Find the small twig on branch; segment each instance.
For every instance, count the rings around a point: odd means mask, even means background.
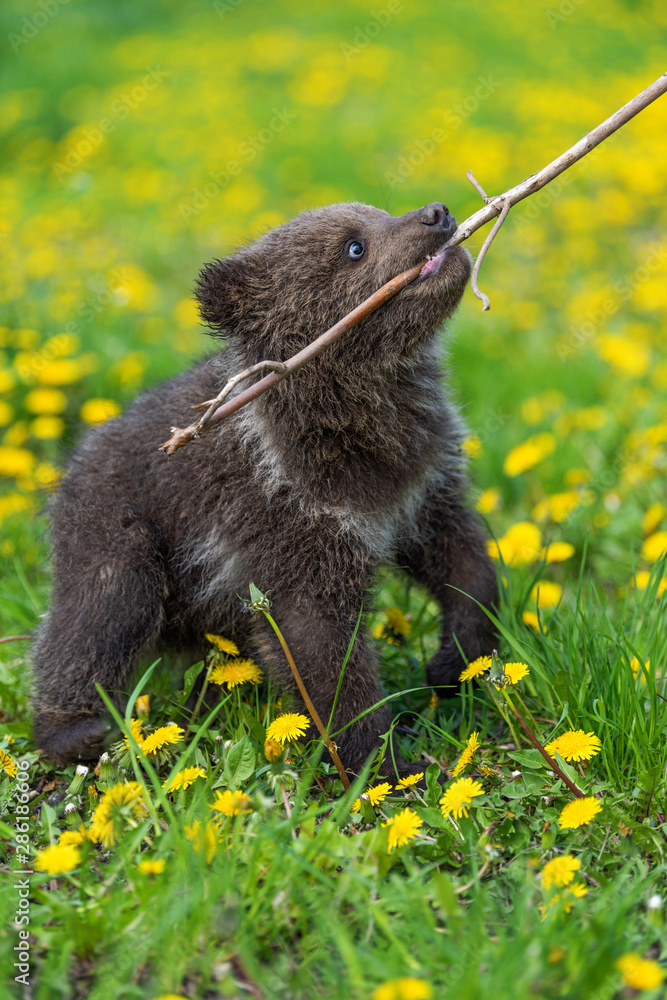
[[[483,259],[504,222],[509,212],[510,204],[508,201],[503,201],[500,213],[491,231],[486,238],[476,259],[471,278],[471,288],[476,297],[482,301],[483,305],[483,311],[488,311],[490,308],[490,301],[487,295],[480,290],[478,284],[478,278],[480,269]],[[481,187],[474,178],[471,170],[469,170],[467,176],[487,203],[490,201]]]
[[[16,641],[28,640],[33,637],[29,635],[15,635],[13,636],[0,637],[0,643],[4,643]]]
[[[579,160],[667,91],[667,72],[553,161],[512,188],[490,199],[472,176],[471,181],[486,202],[485,206],[461,223],[442,249],[459,245],[477,230],[497,216],[497,221],[482,248],[476,266],[477,273],[482,259],[511,207],[535,193]],[[215,425],[302,367],[418,277],[425,261],[392,279],[304,349],[284,362],[284,371],[273,371],[256,383],[215,409],[203,424],[199,421],[184,429],[172,428],[172,437],[160,447],[170,455],[194,438],[201,428]],[[488,298],[477,289],[476,294],[483,300],[485,309],[489,309]]]

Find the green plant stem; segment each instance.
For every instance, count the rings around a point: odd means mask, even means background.
[[[267,610],[262,611],[272,627],[279,641],[287,659],[304,702],[327,747],[345,789],[350,788],[350,782],[346,772],[335,747],[315,708],[301,677],[290,650],[278,626]]]
[[[189,721],[189,725],[193,724],[197,717],[205,696],[209,682],[209,678],[213,667],[213,659],[210,658],[205,677],[191,717]]]
[[[507,703],[521,725],[533,746],[538,750],[547,762],[549,766],[575,795],[581,798],[585,797],[584,793],[571,781],[544,748],[534,735],[512,702],[506,690],[503,687],[502,692]]]

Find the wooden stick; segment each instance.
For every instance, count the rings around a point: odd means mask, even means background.
[[[539,190],[579,160],[667,91],[667,71],[639,94],[550,163],[501,195],[488,199],[485,205],[461,224],[442,249],[459,245],[466,240],[478,229],[502,213],[503,221],[511,207]],[[304,349],[284,362],[285,370],[281,372],[272,372],[216,409],[210,416],[206,426],[211,427],[232,414],[302,367],[418,277],[425,261],[392,279]],[[172,437],[160,447],[170,455],[196,437],[203,427],[197,422],[186,428],[172,428]],[[498,224],[484,245],[487,249],[498,230]],[[480,186],[473,180],[476,189],[486,198]]]

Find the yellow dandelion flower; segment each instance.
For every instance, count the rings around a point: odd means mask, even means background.
[[[396,791],[409,788],[422,780],[424,776],[424,772],[419,772],[417,773],[408,775],[403,778],[401,778],[395,786]]]
[[[168,792],[174,792],[180,788],[187,789],[198,777],[206,777],[206,773],[201,767],[186,767],[175,775],[172,780],[166,779],[163,783],[163,787],[168,787]]]
[[[387,827],[389,831],[388,838],[388,852],[390,853],[396,847],[405,845],[419,833],[420,828],[423,824],[423,820],[419,817],[415,811],[409,808],[406,808],[394,816],[386,823],[382,827]]]
[[[4,770],[7,775],[12,778],[16,777],[17,771],[17,766],[16,762],[4,749],[0,748],[0,769]]]
[[[94,811],[88,836],[94,842],[101,843],[105,847],[111,847],[116,841],[119,827],[126,821],[134,821],[142,817],[146,811],[143,799],[143,790],[140,784],[136,782],[129,782],[116,785],[106,791]]]
[[[77,846],[69,844],[56,844],[48,847],[38,852],[35,858],[34,866],[37,870],[44,871],[51,876],[54,876],[71,871],[79,865],[81,858],[81,853]]]
[[[171,723],[156,730],[144,739],[142,746],[143,752],[148,756],[152,755],[165,746],[175,744],[182,740],[186,730],[173,723]]]
[[[462,449],[469,458],[474,459],[480,456],[483,447],[480,438],[476,436],[473,436],[464,440],[461,445]]]
[[[650,505],[646,511],[642,520],[642,530],[645,535],[652,535],[667,513],[667,507],[663,504],[658,502]]]
[[[281,759],[284,751],[283,745],[275,740],[271,739],[264,742],[264,754],[266,759],[271,763],[273,763]]]
[[[494,488],[488,488],[481,493],[475,505],[477,510],[483,515],[487,515],[493,512],[499,507],[501,500],[500,492]]]
[[[209,679],[212,683],[221,685],[225,682],[230,690],[236,686],[246,683],[259,684],[263,676],[263,672],[252,659],[234,659],[218,665],[212,670]]]
[[[532,588],[531,597],[540,609],[550,609],[556,607],[562,596],[562,588],[559,584],[547,581],[541,581]]]
[[[482,656],[471,662],[458,677],[461,682],[465,682],[479,676],[486,671],[490,669],[492,662],[491,657],[487,656]]]
[[[623,976],[624,984],[632,989],[644,991],[659,988],[665,979],[665,971],[658,963],[652,960],[644,959],[636,953],[630,953],[623,956],[616,962],[616,966]]]
[[[207,863],[210,863],[217,851],[219,832],[219,826],[209,820],[203,828],[200,820],[195,820],[193,824],[184,826],[184,831],[187,839],[192,843],[195,853],[199,853],[202,848],[204,849]]]
[[[635,577],[631,584],[641,591],[645,590],[649,585],[651,573],[645,569],[637,572]],[[657,596],[660,597],[664,594],[667,589],[667,578],[661,578],[658,584],[657,591]]]
[[[592,732],[586,733],[582,730],[570,730],[550,742],[545,748],[552,757],[556,752],[567,762],[586,760],[599,753],[602,745],[600,739]]]
[[[209,643],[213,645],[217,650],[232,656],[238,656],[240,651],[234,642],[216,634],[206,634],[205,637]]]
[[[510,684],[516,684],[520,680],[529,675],[530,671],[527,665],[521,662],[512,662],[504,665],[504,673],[507,680]]]
[[[363,795],[370,803],[374,808],[383,801],[392,790],[392,786],[387,782],[383,782],[376,786],[367,788]],[[351,809],[353,813],[359,812],[361,807],[361,799],[356,799]]]
[[[25,398],[25,406],[30,412],[42,415],[49,414],[49,415],[60,414],[66,410],[68,400],[67,396],[62,390],[44,387],[42,388],[37,388],[28,393]]]
[[[595,797],[585,797],[583,798],[578,798],[568,803],[562,810],[559,819],[559,825],[561,829],[576,829],[591,822],[595,815],[602,811],[602,807]]]
[[[136,708],[137,712],[141,715],[148,716],[150,709],[150,695],[142,695],[137,697],[136,704]]]
[[[86,423],[94,425],[102,423],[119,415],[121,411],[121,407],[115,400],[96,398],[87,400],[82,406],[80,410],[81,419]]]
[[[227,816],[234,816],[240,814],[245,814],[251,812],[253,808],[250,798],[243,792],[239,790],[233,791],[228,789],[223,792],[217,792],[215,801],[210,806],[210,808]]]
[[[133,738],[140,748],[142,747],[144,740],[142,729],[142,721],[133,717],[130,721],[130,731]],[[130,745],[127,737],[124,737],[123,743],[125,749],[129,749]]]
[[[560,524],[566,521],[569,515],[582,503],[583,497],[576,489],[550,495],[542,499],[532,510],[532,517],[539,522],[549,519],[555,523]]]
[[[452,771],[452,777],[456,778],[460,774],[471,764],[475,754],[480,745],[478,732],[472,732],[468,739],[466,745]]]
[[[433,993],[431,986],[424,980],[413,977],[404,977],[384,983],[375,990],[372,995],[372,1000],[431,1000]]]
[[[652,563],[660,559],[667,551],[667,531],[664,530],[655,532],[647,537],[644,542],[641,550],[641,554],[643,558]]]
[[[635,681],[640,675],[641,679],[641,683],[645,683],[645,675],[642,667],[644,665],[647,671],[650,669],[651,660],[649,659],[642,665],[637,657],[633,657],[630,664],[630,665]]]
[[[492,540],[487,543],[489,555],[495,559],[502,559],[507,566],[516,566],[531,563],[539,558],[542,548],[542,538],[540,529],[531,522],[524,521],[515,523],[507,531],[497,542]]]
[[[80,846],[84,841],[84,834],[79,830],[66,830],[59,836],[58,844],[62,846]]]
[[[562,888],[568,885],[573,881],[575,873],[580,869],[580,861],[569,854],[554,858],[546,864],[541,873],[541,880],[544,888],[548,890],[553,886]]]
[[[146,859],[139,862],[137,866],[139,872],[143,874],[154,875],[160,874],[164,871],[166,863],[164,859]]]
[[[574,546],[566,542],[553,542],[543,551],[542,556],[545,560],[547,564],[555,563],[564,561],[572,557],[575,552]]]
[[[297,740],[302,737],[310,726],[310,720],[305,715],[297,713],[284,713],[276,718],[267,728],[266,737],[267,740],[275,740],[283,744],[286,742]]]
[[[373,633],[376,639],[384,639],[391,644],[399,644],[410,634],[411,628],[411,624],[409,620],[398,607],[392,607],[387,610],[383,620],[375,628]]]
[[[522,619],[525,624],[537,631],[541,630],[544,633],[548,632],[543,623],[540,627],[540,622],[538,616],[534,611],[527,610],[522,613]]]
[[[446,818],[451,812],[456,820],[462,816],[467,817],[469,813],[469,807],[475,797],[485,794],[481,784],[469,778],[460,778],[449,787],[439,801],[442,813]]]
[[[508,476],[514,477],[532,468],[553,452],[556,446],[556,439],[553,434],[546,432],[531,437],[510,451],[506,457],[503,468],[504,473]]]

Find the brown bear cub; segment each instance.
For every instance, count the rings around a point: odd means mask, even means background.
[[[207,647],[205,632],[227,635],[283,684],[292,686],[290,670],[264,616],[242,613],[250,580],[271,596],[273,610],[322,719],[328,718],[346,648],[380,563],[392,563],[426,586],[442,606],[441,648],[425,669],[431,686],[455,685],[463,664],[458,644],[469,660],[490,652],[495,640],[489,620],[476,602],[491,608],[498,592],[478,517],[465,506],[467,484],[461,448],[466,428],[444,392],[439,327],[457,308],[470,273],[469,255],[460,248],[441,249],[456,226],[447,208],[438,202],[396,218],[365,204],[334,204],[307,212],[201,272],[196,291],[203,319],[226,346],[182,375],[143,394],[124,415],[89,432],[73,456],[51,506],[54,564],[53,604],[35,642],[35,739],[55,763],[97,759],[109,724],[94,684],[99,682],[121,706],[139,660],[158,648],[170,648],[200,659]],[[304,368],[169,458],[159,449],[173,425],[187,426],[193,418],[192,404],[214,397],[230,376],[262,360],[286,360],[396,274],[428,258],[419,278]],[[360,631],[346,669],[332,727],[336,731],[383,697],[374,647]],[[390,708],[384,705],[337,736],[341,759],[352,771],[360,768],[391,724]]]

